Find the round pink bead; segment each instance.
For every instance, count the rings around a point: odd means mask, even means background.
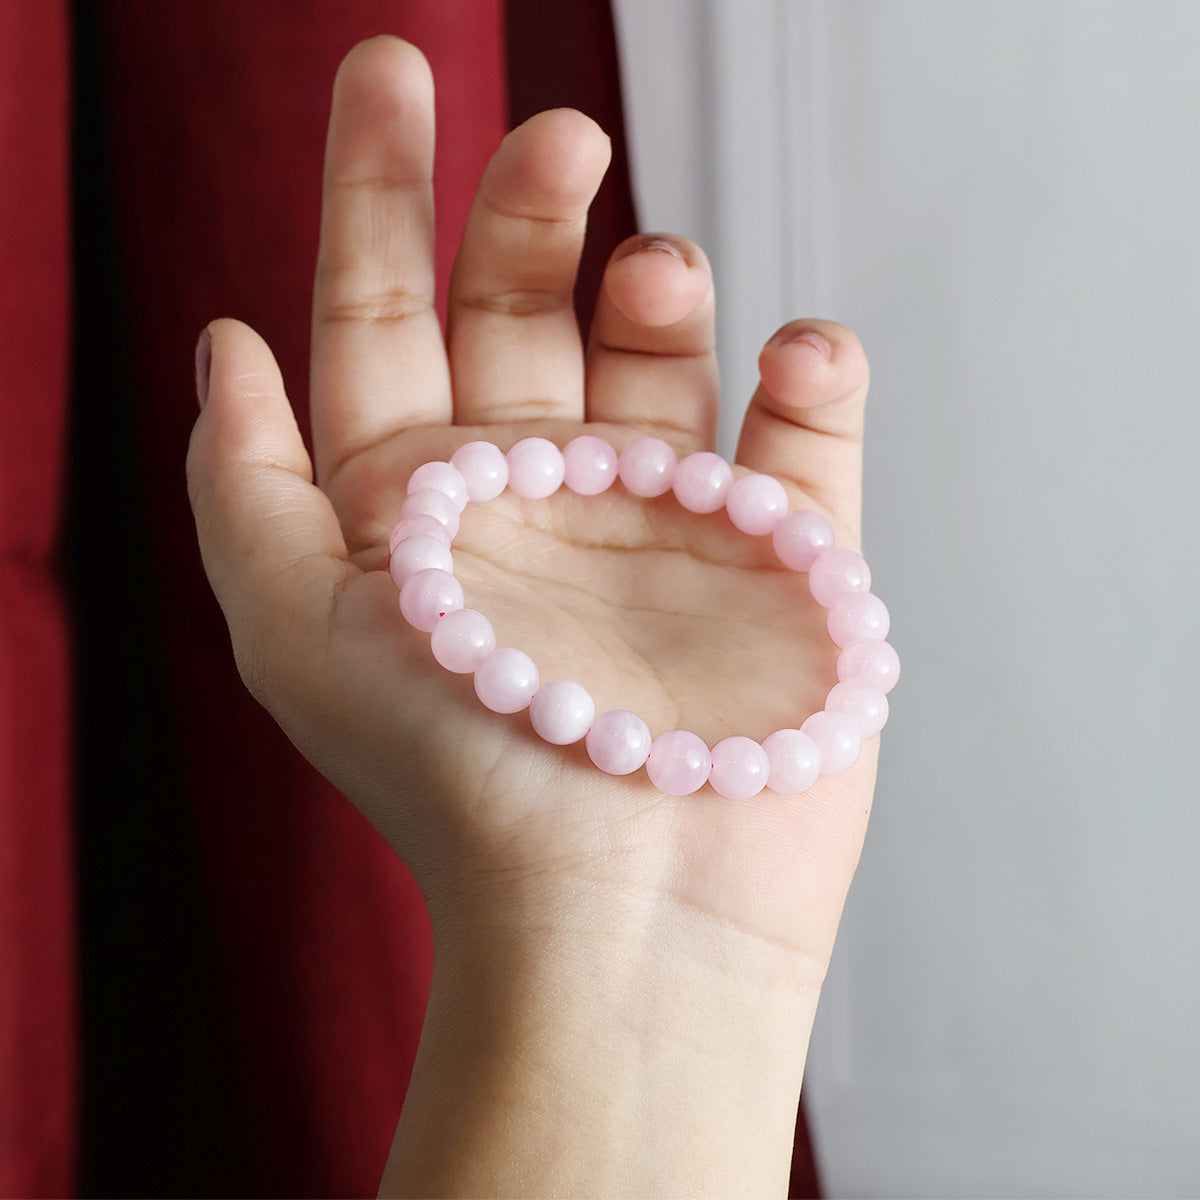
[[[784,795],[793,795],[804,791],[815,783],[820,773],[821,763],[820,753],[813,739],[799,729],[781,729],[766,737],[761,745],[767,754],[770,766],[767,786],[774,792]]]
[[[578,683],[567,680],[557,680],[540,686],[530,703],[530,717],[533,728],[543,740],[556,745],[565,745],[577,742],[586,735],[595,717],[595,705],[589,693]]]
[[[733,525],[743,532],[752,535],[762,535],[772,532],[788,513],[788,496],[781,482],[770,475],[752,474],[736,480],[732,483],[725,501],[726,510]]]
[[[840,653],[837,662],[837,672],[839,680],[859,679],[885,694],[889,693],[896,684],[900,674],[900,662],[897,652],[889,642],[877,640],[861,640],[850,643]]]
[[[436,661],[447,670],[459,674],[473,673],[495,648],[496,640],[494,631],[489,621],[477,611],[465,608],[449,612],[436,625],[431,634],[431,650]]]
[[[460,512],[455,501],[444,493],[434,489],[421,489],[408,494],[401,506],[398,519],[400,520],[421,515],[430,515],[446,527],[449,537],[453,538],[458,533],[461,522]]]
[[[742,736],[733,736],[720,741],[712,748],[712,769],[709,780],[710,786],[721,795],[731,800],[744,800],[756,795],[767,784],[770,768],[767,752],[755,740]]]
[[[425,632],[432,632],[439,620],[448,613],[462,608],[464,601],[463,589],[457,579],[447,571],[436,568],[427,568],[410,575],[401,588],[399,598],[400,609],[406,621],[414,627]]]
[[[407,538],[422,535],[434,536],[450,547],[451,536],[446,526],[428,514],[420,514],[415,516],[402,518],[392,529],[389,536],[389,554],[399,543]]]
[[[684,730],[674,730],[661,735],[653,740],[646,764],[647,773],[652,783],[661,791],[669,795],[682,796],[695,792],[708,780],[712,766],[712,758],[707,744],[697,734]]]
[[[533,437],[519,440],[508,452],[507,459],[509,470],[508,486],[516,494],[527,499],[543,499],[554,493],[563,483],[565,468],[562,452],[551,442],[544,438]]]
[[[825,710],[844,714],[856,721],[861,738],[867,739],[879,733],[886,723],[889,713],[889,705],[885,695],[867,684],[857,680],[840,682],[832,688],[825,702]]]
[[[507,458],[498,446],[486,441],[472,441],[460,446],[451,457],[450,462],[465,479],[470,500],[474,502],[488,502],[498,497],[507,486],[509,473]]]
[[[539,680],[537,668],[529,656],[514,648],[507,647],[492,650],[475,669],[474,684],[477,696],[486,707],[497,713],[512,714],[528,707],[538,688]]]
[[[696,513],[711,513],[721,508],[732,485],[732,469],[724,459],[712,452],[701,451],[686,456],[677,466],[672,486],[675,496],[683,508]]]
[[[807,718],[801,725],[801,731],[807,734],[817,746],[821,761],[820,774],[837,774],[849,768],[858,758],[861,748],[861,738],[856,721],[851,717],[839,712],[820,711]]]
[[[890,628],[890,616],[883,602],[872,593],[852,593],[839,599],[828,611],[827,628],[832,641],[841,648],[859,640],[882,640],[886,638]]]
[[[402,587],[410,576],[425,569],[436,568],[453,573],[453,559],[449,547],[436,537],[428,535],[419,535],[400,542],[391,553],[389,561],[389,572],[397,587]]]
[[[869,592],[871,582],[871,574],[868,566],[862,556],[851,550],[834,548],[823,553],[811,564],[808,575],[810,591],[819,604],[828,609],[841,597],[850,593]]]
[[[617,474],[618,459],[615,449],[604,439],[590,435],[582,435],[571,440],[563,450],[565,485],[575,493],[588,496],[601,494],[614,484]]]
[[[676,453],[670,445],[661,439],[649,437],[631,442],[621,453],[618,460],[618,471],[622,482],[628,491],[643,498],[651,498],[663,495],[671,489],[678,461]]]
[[[424,490],[432,490],[441,492],[446,495],[454,502],[459,513],[464,510],[469,498],[466,480],[457,469],[448,462],[442,461],[430,461],[417,468],[409,479],[406,488],[408,494]]]
[[[635,771],[647,761],[651,745],[650,732],[644,721],[634,713],[623,710],[611,710],[596,717],[586,737],[586,749],[593,764],[606,773],[614,775],[626,775]]]
[[[829,522],[819,514],[808,510],[801,510],[787,514],[772,532],[772,541],[775,552],[782,564],[793,570],[804,572],[808,570],[819,555],[834,546],[834,534]]]

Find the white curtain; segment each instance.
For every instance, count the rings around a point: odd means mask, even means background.
[[[833,1196],[1194,1196],[1200,1193],[1200,774],[1200,566],[1200,4],[1049,0],[621,0],[616,4],[637,195],[644,227],[680,230],[706,245],[717,273],[727,410],[722,426],[726,452],[751,389],[758,345],[790,316],[832,316],[856,329],[870,355],[865,546],[905,666],[885,735],[875,816],[819,1014],[806,1091],[826,1191]]]

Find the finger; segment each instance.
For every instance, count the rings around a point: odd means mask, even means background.
[[[679,444],[680,449],[711,448],[715,443],[719,387],[715,349],[714,300],[711,271],[702,250],[684,238],[667,235],[640,235],[619,245],[606,268],[593,321],[587,356],[587,417],[592,421],[626,424],[645,428]]]
[[[470,214],[452,275],[448,311],[448,335],[456,421],[465,425],[538,418],[583,418],[582,348],[574,314],[573,293],[589,207],[612,156],[609,140],[594,122],[575,110],[561,109],[537,114],[508,135],[488,165]]]
[[[312,483],[312,470],[272,353],[255,331],[235,320],[218,320],[207,328],[211,353],[207,399],[192,434],[187,461],[188,486],[205,570],[228,622],[238,664],[249,687],[260,699],[269,670],[270,646],[282,644],[281,631],[294,624],[312,628],[327,615],[334,591],[355,569],[348,564],[339,524],[325,496]],[[290,644],[301,646],[321,645],[306,627]]]
[[[434,223],[432,184],[434,131],[432,75],[420,50],[395,38],[381,37],[357,45],[343,61],[335,81],[326,151],[320,239],[314,291],[311,402],[317,475],[326,484],[346,460],[412,425],[450,422],[449,375],[435,306]]]
[[[816,504],[839,521],[857,542],[861,524],[862,456],[864,412],[869,380],[867,360],[857,337],[847,328],[831,321],[807,320],[788,323],[767,342],[759,358],[760,384],[745,415],[735,460],[749,468],[792,481]]]

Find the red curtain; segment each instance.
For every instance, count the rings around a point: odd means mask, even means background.
[[[438,82],[439,273],[443,281],[483,164],[507,128],[502,8],[498,0],[449,5],[442,0],[206,0],[205,4],[107,0],[76,9],[77,79],[89,94],[77,104],[80,243],[101,250],[80,260],[80,313],[103,313],[99,328],[81,329],[77,365],[77,485],[72,544],[79,582],[84,860],[85,1076],[82,1169],[84,1190],[101,1194],[353,1195],[374,1193],[403,1098],[424,1009],[432,952],[424,904],[400,862],[350,805],[304,763],[241,686],[231,662],[224,624],[199,568],[181,470],[196,407],[187,366],[198,330],[215,314],[238,315],[263,332],[275,350],[304,422],[309,314],[328,92],[339,60],[355,41],[382,31],[401,33],[427,52]]]
[[[63,510],[69,349],[68,49],[65,5],[51,0],[11,0],[0,7],[0,340],[0,1195],[63,1194],[71,1185],[75,1063],[75,987],[70,798],[67,767],[70,732],[67,635],[61,579],[55,559]]]
[[[526,0],[216,0],[9,0],[0,7],[0,289],[4,320],[0,351],[0,656],[0,1195],[373,1195],[404,1093],[422,1019],[432,954],[425,908],[407,872],[355,811],[302,761],[238,682],[221,617],[201,575],[181,467],[195,411],[188,366],[198,329],[215,314],[237,315],[256,326],[274,346],[304,423],[311,282],[328,89],[340,57],[357,39],[386,30],[416,41],[431,59],[438,85],[438,271],[443,284],[478,176],[510,120],[558,103],[584,108],[616,135],[617,161],[595,214],[579,295],[593,292],[609,248],[633,229],[608,0],[550,6]]]

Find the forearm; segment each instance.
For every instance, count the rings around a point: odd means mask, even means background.
[[[811,965],[668,898],[621,902],[579,896],[545,908],[537,919],[506,911],[441,939],[428,1015],[408,1097],[382,1187],[384,1195],[536,1196],[541,1195],[785,1195],[797,1102],[820,979]]]

